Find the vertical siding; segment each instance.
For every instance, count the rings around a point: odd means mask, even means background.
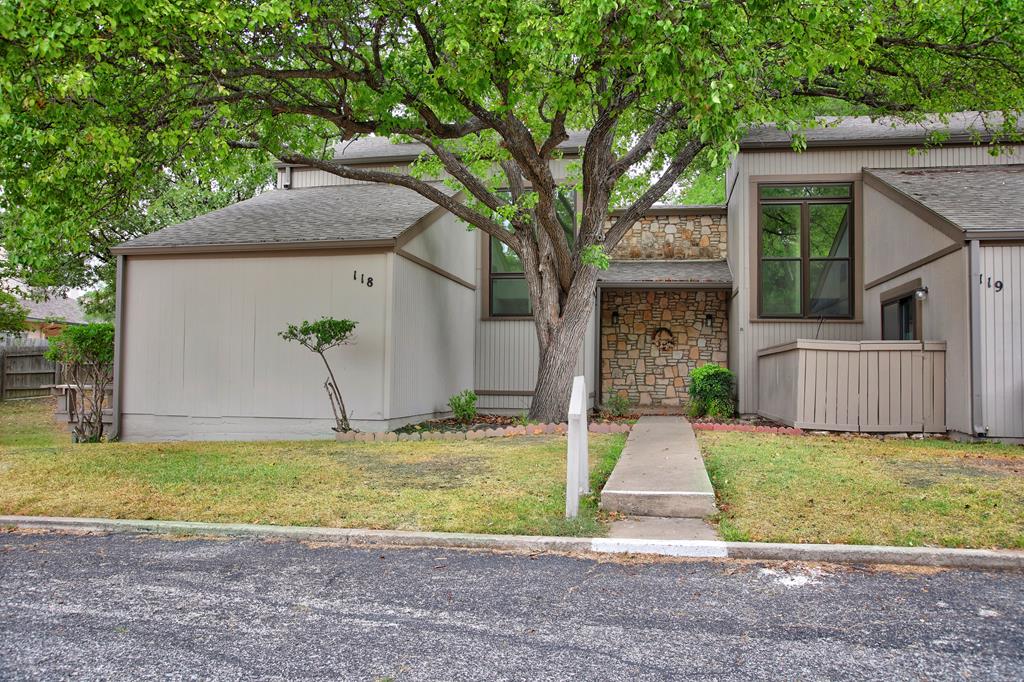
[[[389,335],[394,351],[391,357],[391,384],[389,418],[393,420],[448,412],[447,401],[453,394],[473,387],[474,326],[475,296],[473,291],[402,257],[392,255],[395,276],[393,312]]]
[[[872,432],[929,432],[945,430],[945,347],[940,343],[900,342],[818,342],[803,341],[767,351],[759,357],[759,411],[764,416],[806,429]]]
[[[988,436],[1024,438],[1024,245],[985,247],[981,249],[982,263],[982,282],[973,284],[981,287],[982,392],[983,416]],[[996,281],[1003,281],[1003,291],[997,291],[994,285]]]
[[[481,313],[484,309],[483,286],[477,289],[476,304],[476,347],[474,380],[475,390],[521,392],[534,390],[539,366],[539,354],[535,328],[532,320],[505,320],[483,319]],[[592,313],[576,366],[576,375],[583,374],[586,378],[588,392],[592,393],[595,386],[595,337],[594,328],[597,317]],[[529,396],[481,396],[479,406],[489,409],[526,409],[529,405]],[[487,263],[479,262],[476,282],[482,282],[487,273],[482,270]],[[485,235],[475,232],[479,239],[485,239]]]
[[[918,279],[929,289],[929,296],[921,305],[923,339],[945,341],[947,349],[945,367],[947,402],[946,422],[947,428],[965,433],[971,433],[970,394],[970,341],[968,288],[968,261],[966,249],[962,249],[866,291],[864,301],[864,339],[881,339],[881,296],[886,292]]]
[[[291,188],[296,189],[315,187],[360,184],[365,184],[361,181],[343,178],[319,169],[309,168],[293,167]],[[558,181],[567,177],[572,159],[558,159],[551,162],[553,173]],[[383,170],[401,172],[407,170],[409,164],[366,164],[358,167],[369,170]],[[278,169],[278,187],[282,186],[285,173],[284,169]]]
[[[323,387],[324,369],[318,357],[295,344],[283,341],[277,334],[289,323],[315,319],[326,315],[358,321],[355,343],[330,352],[345,399],[359,428],[373,427],[373,422],[385,419],[384,384],[386,332],[385,313],[389,289],[385,255],[294,255],[233,257],[128,257],[125,277],[121,405],[126,439],[298,437],[329,437],[333,421]],[[353,269],[375,278],[373,288],[352,281]]]
[[[733,368],[737,373],[740,411],[744,413],[758,412],[757,353],[760,349],[801,338],[847,340],[860,340],[864,334],[862,325],[853,323],[825,323],[819,328],[817,322],[750,322],[751,311],[757,304],[749,299],[751,279],[757,272],[750,272],[750,250],[757,242],[751,242],[751,200],[749,189],[751,176],[803,175],[809,183],[823,175],[860,173],[863,168],[927,167],[953,165],[982,165],[1019,163],[1024,162],[1024,155],[1018,147],[1014,153],[992,157],[984,147],[948,147],[915,154],[906,149],[861,149],[808,151],[800,154],[787,150],[740,153],[735,164],[736,178],[729,204],[730,258],[738,294],[734,302],[731,318],[734,322],[734,339],[735,351],[730,353]]]

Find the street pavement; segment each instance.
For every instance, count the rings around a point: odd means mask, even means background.
[[[602,680],[665,679],[1021,679],[1024,674],[1024,574],[865,568],[729,561],[631,560],[550,555],[533,556],[433,549],[361,549],[287,541],[159,538],[149,536],[0,532],[0,679],[264,679],[447,680],[451,679]]]

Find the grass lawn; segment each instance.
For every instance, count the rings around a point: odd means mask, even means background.
[[[52,426],[50,401],[0,403],[0,514],[107,517],[515,534],[599,535],[604,532],[594,495],[583,501],[580,517],[571,522],[564,520],[565,438],[559,436],[458,441],[377,443],[295,442],[234,442],[70,445],[69,438]],[[624,435],[591,435],[591,479],[596,489],[606,481],[624,445]]]
[[[722,510],[718,529],[726,540],[819,543],[880,544],[910,546],[1024,548],[1024,447],[995,444],[963,444],[940,440],[878,440],[870,438],[791,436],[729,432],[699,432],[700,445]]]

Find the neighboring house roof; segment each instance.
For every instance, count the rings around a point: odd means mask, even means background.
[[[865,169],[865,176],[873,176],[903,197],[914,201],[970,236],[1002,236],[1007,231],[1024,231],[1024,165],[1003,165],[898,169]]]
[[[824,117],[820,119],[825,126],[795,131],[804,134],[808,148],[827,147],[913,146],[927,143],[931,134],[940,131],[950,134],[944,143],[972,143],[980,139],[989,140],[990,136],[986,131],[985,122],[991,127],[999,127],[1004,120],[999,114],[984,114],[977,112],[961,112],[949,115],[946,124],[938,116],[930,116],[923,122],[910,124],[891,118],[872,119],[866,116],[852,117]],[[750,130],[740,143],[740,150],[775,149],[790,149],[794,132],[781,130],[772,124]]]
[[[28,309],[27,320],[32,321],[43,321],[51,319],[59,320],[71,324],[84,324],[86,320],[83,310],[75,299],[67,298],[51,298],[43,301],[20,300],[21,305]]]
[[[397,186],[381,184],[360,184],[285,190],[270,190],[252,198],[121,244],[114,248],[115,253],[130,253],[181,247],[205,247],[211,250],[226,250],[246,246],[296,245],[386,245],[438,206],[412,190]],[[450,197],[456,192],[441,183],[430,183]]]
[[[727,287],[731,285],[733,280],[728,264],[725,260],[681,260],[663,261],[641,260],[621,260],[612,261],[608,269],[598,274],[598,281],[607,286],[620,286],[657,284],[681,286]]]
[[[367,136],[353,140],[341,142],[335,145],[334,158],[355,164],[390,163],[407,162],[416,159],[421,153],[430,151],[428,147],[420,143],[393,143],[386,137]],[[557,147],[564,152],[577,153],[586,142],[587,131],[569,131],[567,140]]]

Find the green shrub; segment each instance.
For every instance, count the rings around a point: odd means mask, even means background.
[[[477,416],[477,410],[476,405],[478,398],[474,391],[467,389],[460,393],[454,395],[449,399],[448,404],[454,415],[460,422],[468,424]]]
[[[46,358],[61,365],[64,383],[74,386],[75,398],[73,402],[74,418],[72,437],[75,442],[100,442],[104,435],[103,412],[106,406],[106,395],[113,379],[115,336],[113,324],[96,323],[84,325],[69,325],[57,336],[51,339],[49,347],[45,354]]]
[[[690,383],[689,392],[691,397],[690,412],[690,417],[698,417],[706,415],[716,419],[724,419],[731,418],[735,411],[735,405],[733,397],[734,373],[726,368],[713,363],[709,363],[693,370],[690,374]]]
[[[616,417],[624,417],[629,414],[631,406],[628,397],[615,393],[610,393],[604,402],[603,408],[603,412],[608,415]]]

